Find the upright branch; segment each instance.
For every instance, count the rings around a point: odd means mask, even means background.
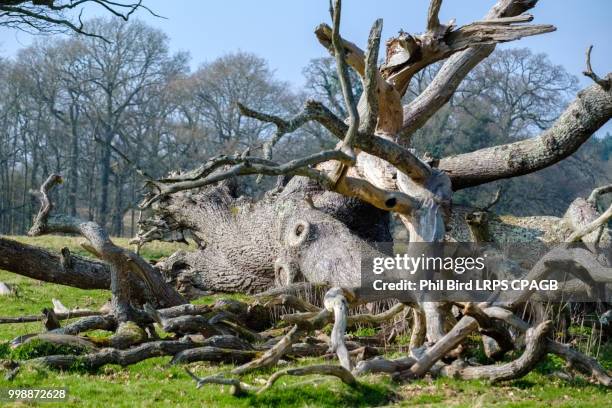
[[[591,64],[591,53],[594,45],[590,45],[587,50],[586,55],[586,68],[583,72],[584,75],[592,79],[596,83],[600,85],[604,90],[609,90],[611,85],[611,78],[609,74],[606,78],[600,78],[593,70]]]
[[[381,35],[383,24],[381,19],[377,19],[374,23],[371,29],[368,41],[368,45],[365,58],[364,90],[366,101],[366,108],[362,126],[363,132],[369,134],[375,131],[378,119],[379,111],[379,84],[378,59]]]
[[[330,0],[330,12],[333,20],[332,39],[332,43],[336,64],[337,72],[345,105],[349,114],[348,122],[349,126],[341,145],[339,146],[340,150],[348,154],[354,160],[356,157],[352,147],[359,129],[360,119],[353,93],[345,57],[344,48],[340,36],[341,0],[335,0],[333,6]],[[332,182],[335,185],[345,176],[349,166],[339,162],[331,175]]]
[[[439,16],[439,12],[442,4],[442,0],[431,0],[428,11],[427,24],[427,31],[433,31],[440,26]]]
[[[337,71],[345,104],[349,115],[349,127],[343,142],[343,150],[346,152],[350,150],[357,134],[360,119],[353,93],[348,72],[348,67],[345,58],[345,53],[342,41],[340,37],[341,1],[342,0],[334,0],[334,5],[331,11],[333,20],[332,41],[336,63]]]

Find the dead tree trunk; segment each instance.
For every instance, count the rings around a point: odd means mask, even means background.
[[[193,295],[210,290],[254,292],[304,281],[332,286],[323,299],[323,308],[308,304],[305,312],[282,317],[293,325],[260,356],[231,372],[239,376],[253,369],[273,365],[306,334],[334,321],[329,344],[343,368],[316,366],[307,371],[339,376],[352,384],[353,361],[343,334],[351,321],[347,315],[350,306],[364,301],[361,295],[360,253],[377,251],[369,243],[389,239],[388,212],[396,212],[409,232],[411,242],[443,242],[452,219],[452,192],[503,178],[520,176],[551,165],[570,155],[612,116],[611,73],[602,79],[592,72],[589,52],[587,58],[587,73],[596,83],[583,91],[551,127],[539,137],[431,161],[417,157],[409,147],[411,134],[448,101],[465,75],[499,43],[554,31],[554,26],[528,24],[534,17],[523,13],[534,6],[537,1],[499,0],[483,20],[457,28],[453,23],[441,24],[438,17],[442,0],[431,0],[425,32],[419,35],[402,34],[388,41],[385,64],[377,66],[382,20],[374,22],[365,52],[340,36],[341,1],[335,0],[332,8],[333,27],[322,24],[314,31],[320,43],[334,55],[349,118],[339,118],[317,101],[308,101],[296,117],[285,119],[239,106],[243,115],[273,124],[277,131],[266,151],[281,137],[314,120],[339,139],[337,148],[278,165],[270,156],[252,157],[245,153],[213,158],[194,171],[146,181],[151,189],[141,206],[152,211],[136,241],[141,244],[154,239],[183,239],[187,230],[199,245],[198,252],[177,253],[154,269],[138,256],[115,246],[100,226],[64,216],[52,216],[47,190],[62,179],[54,175],[41,187],[42,208],[30,233],[34,235],[55,232],[79,233],[89,240],[88,249],[108,264],[116,321],[143,320],[141,307],[148,303],[158,307],[181,305],[185,301],[163,278],[160,270],[183,292]],[[400,378],[415,378],[430,373],[497,381],[516,378],[531,370],[547,351],[580,363],[603,384],[610,385],[610,377],[597,363],[571,353],[546,338],[551,329],[549,321],[532,328],[514,313],[516,306],[530,299],[534,290],[523,290],[514,301],[495,300],[461,305],[463,316],[458,319],[450,314],[452,303],[410,300],[414,315],[412,359],[357,367],[354,373],[398,368]],[[461,362],[449,365],[441,361],[478,329],[493,352],[509,350],[511,338],[500,320],[526,333],[524,354],[512,363],[499,366],[470,367]],[[550,253],[528,271],[527,280],[540,278],[569,263],[607,279],[610,260],[600,266],[595,254],[566,245]],[[569,234],[559,233],[572,242],[602,238],[612,207],[600,215],[593,203],[576,201],[563,221]],[[284,188],[271,191],[259,202],[237,197],[228,180],[251,174],[294,177]],[[446,59],[445,63],[427,89],[406,107],[400,102],[414,74],[435,62]],[[211,319],[182,316],[176,332],[183,334],[210,328]],[[358,73],[364,85],[363,97],[356,103],[346,70],[350,68]],[[94,364],[141,359],[142,349],[133,352],[113,353]],[[217,376],[196,380],[200,383],[230,384],[247,391],[254,389],[235,380]],[[183,343],[159,347],[155,344],[144,353],[170,354],[188,349]],[[153,308],[144,307],[146,317],[168,327],[175,327],[176,320],[169,321]],[[88,318],[106,327],[110,322],[98,316]],[[239,329],[242,335],[261,340],[261,335]],[[69,359],[46,359],[61,367]],[[74,276],[50,261],[68,279]],[[229,313],[211,321],[227,320]],[[478,232],[478,239],[492,235]],[[22,272],[32,274],[31,268],[22,268]],[[237,328],[230,320],[223,324]],[[80,264],[85,271],[92,266]]]

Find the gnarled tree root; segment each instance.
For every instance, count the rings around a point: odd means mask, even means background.
[[[132,348],[125,350],[120,350],[113,348],[106,348],[94,353],[82,355],[54,355],[37,358],[29,361],[34,364],[39,364],[51,368],[63,370],[68,370],[77,367],[81,367],[90,370],[95,370],[107,364],[117,364],[123,366],[134,364],[149,358],[172,355],[174,355],[195,346],[191,341],[157,341],[144,343]]]
[[[467,366],[460,360],[444,367],[440,371],[441,375],[455,378],[466,379],[485,379],[493,382],[506,381],[522,377],[532,370],[546,353],[547,349],[547,343],[545,339],[552,329],[552,321],[547,321],[540,324],[535,328],[529,329],[526,334],[526,348],[522,355],[517,359],[506,364],[496,365],[472,366]]]
[[[114,348],[106,348],[96,352],[82,355],[52,355],[29,360],[28,364],[41,365],[54,369],[67,370],[77,368],[83,368],[89,370],[95,370],[107,364],[117,364],[125,367],[153,357],[170,356],[175,356],[171,363],[184,363],[193,361],[232,362],[238,362],[250,360],[257,354],[253,351],[236,350],[214,347],[202,347],[190,341],[182,340],[165,340],[144,343],[126,350],[121,350]],[[194,350],[193,354],[180,354],[190,350]]]
[[[182,351],[175,355],[171,361],[171,364],[181,364],[199,361],[208,361],[212,362],[241,364],[250,361],[259,354],[257,351],[249,350],[239,350],[222,348],[216,347],[207,346],[201,347],[193,348]]]
[[[271,388],[277,380],[283,376],[290,375],[290,376],[323,375],[338,377],[341,381],[350,386],[356,386],[358,382],[351,372],[340,366],[334,365],[313,365],[308,367],[292,368],[279,371],[275,373],[268,379],[263,387],[258,387],[244,383],[235,378],[228,378],[221,375],[217,375],[201,378],[197,376],[187,369],[184,370],[196,381],[197,389],[206,384],[232,385],[232,395],[241,395],[250,392],[254,392],[260,394]]]

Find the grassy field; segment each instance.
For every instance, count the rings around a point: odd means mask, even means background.
[[[189,407],[194,406],[234,407],[253,406],[307,406],[311,407],[372,406],[475,407],[603,407],[612,406],[612,393],[606,389],[578,379],[568,383],[549,374],[563,366],[559,360],[550,357],[533,372],[522,379],[499,385],[493,385],[480,381],[462,381],[447,379],[423,380],[405,384],[395,384],[385,376],[370,376],[361,378],[358,388],[351,388],[334,379],[313,377],[293,378],[289,377],[279,380],[271,390],[260,396],[232,397],[227,387],[210,385],[197,389],[182,367],[168,365],[170,357],[152,359],[124,368],[117,366],[107,366],[94,373],[84,372],[60,372],[39,368],[24,368],[12,382],[5,381],[3,372],[0,378],[0,388],[68,388],[68,402],[39,404],[46,407],[59,406],[132,407],[173,406]],[[50,307],[52,298],[60,299],[66,307],[97,308],[108,300],[109,291],[88,291],[40,282],[0,270],[0,280],[17,288],[16,295],[0,297],[0,314],[4,317],[39,313],[43,307]],[[78,248],[77,239],[61,237],[42,237],[37,239],[12,237],[21,241],[57,250],[67,245],[73,253],[84,253]],[[19,335],[43,331],[42,323],[0,325],[0,342],[5,342]],[[153,244],[143,250],[143,255],[151,259],[156,259],[178,249],[179,245]],[[193,362],[189,368],[200,376],[221,372],[232,367]],[[271,374],[272,370],[261,370],[244,377],[245,381],[256,384]],[[601,352],[600,358],[608,368],[612,370],[612,351],[609,346]],[[201,302],[214,301],[213,296],[197,300]],[[127,240],[119,239],[118,244],[127,245]],[[311,364],[316,360],[308,360],[299,364]]]

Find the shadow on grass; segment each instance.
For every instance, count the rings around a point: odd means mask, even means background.
[[[367,407],[387,405],[394,399],[394,393],[388,388],[378,385],[360,384],[353,388],[340,383],[330,387],[331,382],[327,381],[325,383],[304,385],[292,384],[284,386],[280,380],[274,387],[261,395],[249,395],[241,398],[248,400],[249,406],[261,407],[268,406],[302,406],[335,407],[343,406],[358,407]]]

